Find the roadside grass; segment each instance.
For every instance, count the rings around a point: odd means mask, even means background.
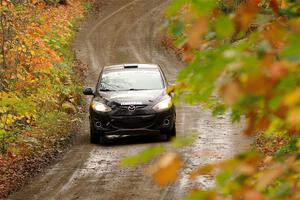
[[[93,7],[92,3],[88,2],[85,2],[83,5],[86,13],[91,13],[93,8]]]

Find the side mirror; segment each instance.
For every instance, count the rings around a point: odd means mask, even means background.
[[[94,92],[92,88],[86,88],[83,90],[83,94],[86,95],[90,95],[90,96],[94,95]]]

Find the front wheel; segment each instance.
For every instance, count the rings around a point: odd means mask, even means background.
[[[99,139],[100,144],[104,144],[107,143],[107,139],[105,135],[103,134],[98,135],[100,136]]]
[[[170,130],[164,131],[165,137],[166,135],[166,140],[168,141],[172,140],[171,139],[176,137],[176,128],[174,124],[174,127]]]
[[[98,144],[100,141],[100,134],[97,132],[91,127],[90,130],[90,143],[93,144]]]

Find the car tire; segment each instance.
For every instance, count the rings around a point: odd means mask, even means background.
[[[166,140],[169,141],[173,138],[176,137],[176,129],[175,124],[172,129],[164,132],[166,137]]]
[[[90,124],[90,143],[93,144],[105,144],[107,141],[107,139],[104,133],[99,131],[96,131],[93,126],[94,125]]]
[[[100,144],[104,144],[107,143],[107,139],[105,135],[102,133],[103,134],[99,134],[99,140]]]
[[[90,143],[93,144],[99,144],[100,140],[100,134],[97,132],[91,127],[90,130]]]

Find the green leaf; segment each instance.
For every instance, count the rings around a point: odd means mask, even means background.
[[[175,46],[179,48],[180,48],[187,42],[187,38],[183,36],[179,37],[178,37],[175,42]]]
[[[7,132],[5,130],[1,129],[0,130],[0,135],[1,137],[7,134]]]
[[[222,105],[217,105],[213,110],[213,116],[223,115],[226,111],[226,106]]]
[[[166,15],[168,16],[172,16],[176,14],[182,7],[183,5],[187,3],[187,0],[174,0],[166,10]]]
[[[222,171],[222,172],[218,174],[216,178],[216,183],[217,181],[218,186],[223,187],[227,185],[233,175],[233,172],[231,171]]]
[[[284,198],[289,196],[292,190],[290,189],[292,189],[290,185],[288,184],[290,183],[284,182],[280,182],[278,186],[275,187],[270,190],[271,191],[271,195],[273,198],[271,199],[284,199]]]
[[[197,191],[193,192],[186,197],[186,200],[201,200],[210,199],[214,199],[215,195],[215,192],[210,190],[203,191],[199,190],[201,191]]]
[[[296,73],[291,73],[289,74],[282,79],[280,81],[276,87],[276,91],[284,93],[293,90],[293,88],[297,87],[298,83],[298,74]]]
[[[240,121],[242,113],[239,109],[233,109],[231,113],[231,120],[232,122],[236,122]]]
[[[135,166],[139,164],[147,163],[148,162],[155,157],[159,155],[163,152],[164,152],[165,148],[162,146],[159,146],[155,147],[149,148],[141,152],[136,155],[132,156],[130,156],[126,158],[121,161],[121,165],[126,166]]]
[[[192,0],[192,7],[196,9],[199,13],[200,14],[206,14],[212,11],[212,9],[216,7],[218,2],[217,0]]]
[[[178,37],[182,35],[184,30],[184,25],[183,23],[179,21],[180,22],[178,22],[172,27],[171,28],[171,32],[173,36]]]
[[[181,148],[189,146],[193,144],[196,140],[198,136],[196,135],[198,134],[192,134],[191,136],[187,136],[182,138],[175,138],[177,139],[173,141],[172,144],[175,148]]]
[[[283,146],[284,147],[282,147],[277,151],[276,151],[274,155],[277,157],[281,157],[285,155],[289,154],[293,152],[296,152],[298,150],[297,145],[298,140],[295,138],[291,138],[288,144]]]
[[[277,109],[280,105],[282,98],[281,96],[275,96],[274,98],[269,101],[269,108],[271,108],[273,110]]]
[[[232,35],[232,34],[234,30],[234,26],[232,21],[229,17],[228,15],[221,15],[216,21],[215,26],[215,30],[218,38],[226,38]]]
[[[294,35],[292,36],[291,37],[291,42],[285,48],[282,54],[283,58],[291,62],[300,63],[300,53],[299,49],[300,43],[299,37],[298,35]]]

